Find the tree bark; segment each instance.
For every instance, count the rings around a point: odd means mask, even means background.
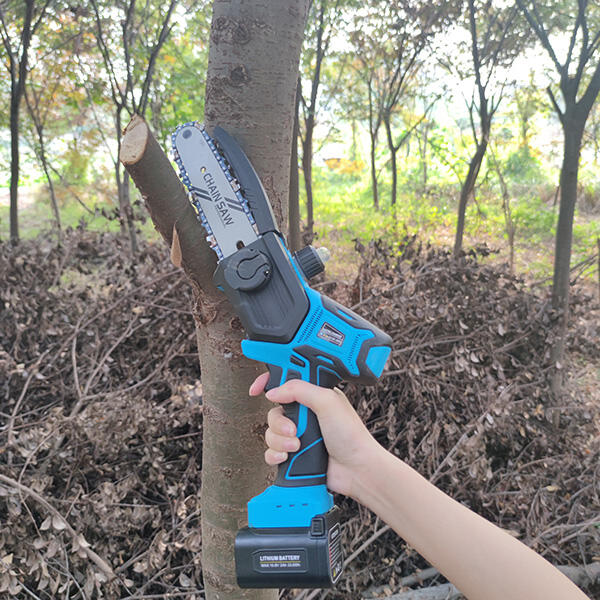
[[[555,308],[567,307],[569,291],[570,260],[572,244],[573,221],[577,195],[577,186],[580,152],[585,120],[573,119],[572,123],[567,124],[564,129],[564,150],[560,176],[560,205],[556,236],[556,245],[554,267],[553,290],[553,304]]]
[[[215,0],[213,7],[205,104],[205,123],[209,132],[219,123],[238,140],[254,166],[270,199],[277,221],[282,229],[287,225],[291,145],[299,60],[309,0],[281,0],[277,3],[258,0]],[[265,487],[267,470],[264,465],[262,434],[266,417],[263,405],[255,400],[248,400],[247,389],[253,378],[262,368],[242,356],[239,346],[243,333],[239,322],[225,298],[212,287],[204,289],[202,308],[203,318],[198,333],[204,392],[204,436],[202,502],[203,572],[207,598],[211,600],[246,598],[271,600],[278,596],[275,590],[241,590],[236,586],[232,554],[234,537],[238,528],[247,522],[246,502]]]

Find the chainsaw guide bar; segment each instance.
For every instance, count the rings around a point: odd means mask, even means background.
[[[180,171],[179,176],[189,191],[189,198],[201,223],[208,234],[206,239],[220,260],[257,240],[258,233],[253,215],[237,181],[231,172],[229,165],[219,151],[218,147],[199,122],[195,121],[179,125],[171,137],[173,157]]]

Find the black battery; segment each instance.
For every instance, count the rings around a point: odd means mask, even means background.
[[[310,528],[270,528],[260,529],[245,527],[238,532],[235,542],[235,554],[237,581],[241,588],[331,588],[340,578],[343,566],[339,509],[335,506],[326,513],[312,517]]]

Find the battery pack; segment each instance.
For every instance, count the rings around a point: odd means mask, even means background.
[[[343,566],[339,509],[335,506],[326,513],[312,517],[310,527],[298,528],[265,528],[261,529],[245,527],[238,532],[235,542],[236,573],[238,585],[243,588],[331,588],[340,578]]]

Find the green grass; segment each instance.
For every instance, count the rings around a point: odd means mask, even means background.
[[[354,239],[366,244],[371,240],[380,238],[392,243],[407,233],[416,233],[425,241],[452,247],[456,223],[456,201],[459,191],[457,186],[439,180],[424,192],[410,182],[410,173],[400,177],[396,207],[390,207],[390,180],[385,176],[380,183],[380,211],[374,211],[369,173],[343,173],[315,165],[313,173],[313,184],[316,243],[335,250],[336,261],[355,261]],[[544,201],[535,186],[521,189],[520,195],[511,201],[513,219],[516,225],[516,271],[541,280],[552,275],[554,240],[558,208],[550,201]],[[489,260],[508,261],[508,245],[500,193],[481,188],[476,203],[470,202],[467,209],[464,243],[465,248],[484,242],[501,252]],[[94,231],[119,231],[117,219],[109,219],[101,213],[111,214],[115,209],[114,204],[85,199],[96,212],[92,216],[72,198],[63,201],[60,210],[63,229],[82,225]],[[55,227],[49,201],[43,187],[39,187],[35,202],[19,211],[20,233],[23,239],[32,238]],[[597,251],[597,240],[600,236],[600,218],[594,215],[576,214],[573,232],[573,266]],[[158,237],[143,206],[135,206],[139,234],[151,240]],[[9,235],[9,207],[0,205],[0,238],[6,240]],[[592,262],[583,275],[592,281],[597,277],[597,267]],[[304,182],[301,178],[301,217],[306,221]],[[132,190],[132,199],[138,195]]]
[[[380,211],[374,211],[370,181],[367,175],[358,176],[335,172],[327,167],[315,167],[313,171],[313,184],[315,227],[318,243],[340,248],[343,253],[350,252],[356,238],[364,243],[379,238],[393,242],[406,233],[417,233],[422,239],[437,244],[452,246],[456,224],[458,186],[439,181],[423,195],[406,181],[399,181],[397,202],[394,208],[390,206],[391,182],[388,177],[379,183]],[[515,259],[517,272],[530,275],[535,279],[551,277],[553,268],[553,254],[558,208],[553,203],[542,199],[539,185],[520,186],[520,195],[511,200],[512,217],[516,226]],[[484,242],[500,251],[492,260],[508,261],[508,239],[500,193],[491,189],[480,189],[476,203],[470,202],[467,208],[465,233],[463,243],[465,248]],[[596,251],[596,241],[600,236],[600,218],[576,213],[573,232],[573,266]],[[302,218],[305,219],[304,203],[305,199],[304,184],[301,179],[301,196]],[[590,266],[585,275],[592,280],[596,276],[597,267]]]
[[[93,212],[93,215],[74,199],[60,202],[59,209],[62,229],[82,227],[94,231],[118,232],[120,228],[119,221],[114,218],[107,218],[106,214],[110,215],[114,211],[116,206],[105,202],[93,201],[86,203]],[[19,209],[19,233],[21,239],[32,239],[43,233],[56,232],[56,224],[49,199],[46,195],[44,187],[40,186],[35,195],[35,201]],[[157,235],[145,209],[138,206],[133,208],[136,216],[136,226],[141,235],[154,240]],[[10,230],[9,207],[1,205],[0,210],[0,240],[8,240]]]

